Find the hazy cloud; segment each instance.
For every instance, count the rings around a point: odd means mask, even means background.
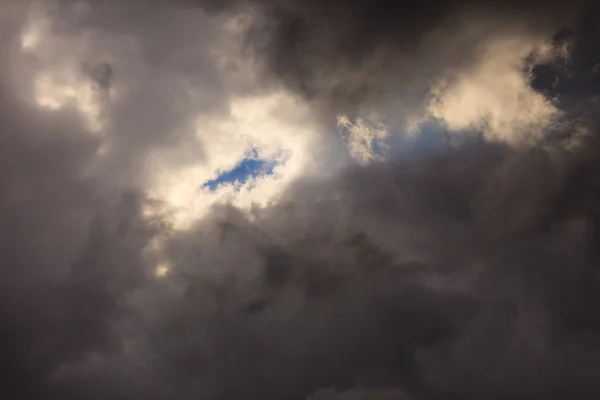
[[[600,167],[597,110],[597,10],[555,2],[447,2],[409,6],[383,1],[259,1],[98,2],[62,0],[37,2],[0,1],[0,240],[0,397],[20,399],[367,399],[596,398],[600,393],[599,284]],[[249,151],[278,164],[270,174],[205,191],[203,184],[239,164]]]

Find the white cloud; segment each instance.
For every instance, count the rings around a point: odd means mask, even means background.
[[[176,209],[175,218],[177,226],[183,226],[206,213],[214,203],[229,202],[245,209],[254,205],[264,205],[273,200],[290,182],[313,169],[315,161],[311,154],[313,147],[318,145],[318,127],[311,121],[308,108],[293,97],[284,93],[279,93],[258,97],[245,97],[231,100],[231,114],[226,117],[201,116],[197,122],[197,134],[204,146],[207,156],[206,160],[185,168],[157,168],[154,182],[150,188],[150,192],[154,197],[165,200]],[[214,191],[200,187],[204,182],[216,178],[220,172],[231,170],[255,148],[259,158],[279,161],[272,174],[249,179],[244,184],[226,183],[221,185]]]
[[[174,9],[166,9],[163,19],[174,23],[160,36],[182,45],[171,54],[168,45],[146,41],[143,25],[131,27],[132,31],[90,28],[83,23],[89,10],[85,2],[75,3],[68,11],[68,22],[56,20],[66,16],[56,11],[51,1],[34,3],[21,34],[19,52],[11,62],[13,81],[20,96],[33,105],[55,113],[69,108],[80,113],[89,131],[102,143],[96,159],[91,159],[86,175],[102,182],[100,190],[112,191],[133,181],[155,201],[144,209],[146,217],[159,216],[170,219],[175,229],[185,229],[208,214],[215,204],[230,203],[246,211],[255,206],[264,206],[278,197],[294,179],[315,170],[315,162],[326,163],[315,159],[315,150],[319,148],[321,132],[307,104],[285,91],[254,90],[257,75],[252,58],[242,56],[243,37],[241,33],[248,22],[247,15],[211,18],[202,13],[182,13]],[[272,174],[252,178],[243,183],[224,183],[213,191],[203,188],[202,184],[235,167],[253,150],[260,159],[278,161]],[[143,250],[152,275],[159,279],[169,275],[172,266],[165,254],[165,237],[157,237]],[[108,65],[115,76],[111,81],[100,82],[88,67]],[[67,31],[55,30],[56,23],[66,23]],[[141,171],[132,172],[131,164],[140,165]],[[121,11],[118,6],[114,10],[107,4],[108,13]],[[108,22],[119,19],[111,14]]]
[[[350,121],[347,116],[338,116],[337,122],[337,126],[343,140],[346,142],[350,155],[361,164],[367,164],[374,161],[380,161],[386,158],[387,148],[384,141],[389,135],[388,127],[380,123],[369,123],[360,117],[354,122]]]
[[[51,18],[46,7],[34,8],[21,38],[21,47],[24,55],[35,59],[31,72],[33,98],[39,106],[52,110],[75,106],[85,118],[91,131],[109,133],[108,137],[117,144],[110,148],[121,157],[128,152],[119,148],[118,134],[132,135],[132,139],[123,143],[143,149],[130,157],[143,157],[143,185],[151,197],[164,203],[177,227],[182,228],[208,212],[213,204],[228,202],[247,209],[254,205],[265,205],[274,200],[293,180],[316,170],[316,165],[326,165],[328,160],[317,159],[316,153],[325,143],[324,135],[308,104],[282,89],[260,91],[255,88],[258,74],[255,60],[243,50],[243,32],[253,17],[249,13],[212,18],[200,13],[164,15],[174,21],[168,27],[175,40],[185,40],[183,48],[172,54],[158,43],[159,49],[149,48],[133,35],[115,29],[111,31],[83,30],[77,35],[62,35],[53,31]],[[536,138],[558,112],[551,102],[530,88],[522,60],[536,49],[542,57],[554,57],[539,37],[500,37],[489,44],[472,68],[450,71],[433,89],[434,99],[428,106],[428,116],[442,119],[451,131],[483,129],[488,136],[518,142],[527,136]],[[388,150],[385,144],[392,128],[369,119],[340,117],[337,121],[338,129],[352,157],[362,164],[385,159]],[[235,167],[254,149],[261,159],[278,160],[272,175],[250,178],[243,184],[225,183],[213,191],[202,188],[202,184]],[[98,64],[103,61],[113,65],[116,77],[110,88],[111,105],[105,100],[83,68],[84,63]],[[139,144],[157,137],[174,137],[179,134],[186,137],[178,145],[174,139],[147,150]],[[79,21],[89,10],[82,1],[70,11],[70,18]],[[164,113],[164,126],[156,127],[163,115],[152,121],[153,108],[172,106],[174,111]],[[154,95],[166,98],[136,108],[135,102]],[[119,113],[119,126],[115,127],[116,111],[127,105],[133,112]],[[190,41],[189,37],[199,37],[198,42]],[[211,41],[202,40],[210,34]],[[145,93],[147,85],[154,88]]]
[[[171,142],[130,157],[143,157],[145,189],[151,197],[162,202],[165,206],[147,210],[150,214],[169,210],[176,227],[184,227],[206,213],[213,204],[227,202],[246,208],[256,205],[264,205],[275,198],[292,180],[309,171],[315,160],[312,153],[318,141],[319,130],[306,104],[282,90],[268,92],[251,90],[257,75],[252,58],[243,56],[243,31],[251,16],[247,14],[210,18],[202,13],[183,14],[173,9],[163,19],[186,20],[184,24],[173,23],[174,37],[180,35],[186,39],[186,57],[199,57],[205,65],[188,68],[176,63],[183,54],[178,52],[170,59],[162,59],[158,69],[147,61],[153,50],[138,38],[126,32],[83,29],[74,34],[61,34],[52,28],[57,14],[52,2],[34,3],[21,37],[21,56],[17,64],[30,66],[29,74],[18,73],[23,94],[30,90],[32,99],[38,106],[51,110],[73,107],[84,117],[90,131],[106,135],[102,156],[112,164],[110,152],[122,153],[120,135],[126,134],[141,142],[153,136],[147,121],[153,110],[137,113],[139,107],[134,104],[148,85],[163,85],[140,99],[155,95],[175,97],[156,102],[157,106],[172,105],[178,118],[155,129],[170,129],[156,133],[165,137],[180,135],[186,136],[181,145]],[[259,158],[278,161],[272,175],[251,178],[243,184],[225,183],[213,191],[202,188],[202,184],[233,168],[243,160],[250,151],[256,151]],[[110,97],[104,96],[98,85],[86,72],[85,65],[99,65],[103,63],[112,66],[116,76],[110,87]],[[89,8],[81,1],[68,9],[69,18],[78,23],[86,18]],[[211,41],[202,41],[205,31],[211,32]],[[132,112],[120,113],[123,107],[133,107]],[[199,37],[198,41],[190,44],[189,37]],[[189,32],[192,26],[198,26],[199,32]],[[181,119],[192,121],[189,127]],[[188,143],[198,143],[198,147],[190,147]],[[171,85],[165,90],[160,89],[165,85]]]
[[[40,73],[35,79],[35,98],[39,106],[53,110],[58,110],[67,106],[75,106],[84,117],[91,132],[101,132],[103,128],[104,122],[102,117],[103,103],[103,93],[99,92],[93,83],[80,72],[69,67],[65,67],[59,71],[50,71],[47,73]]]
[[[535,140],[541,137],[544,129],[550,125],[560,113],[551,101],[529,86],[529,77],[524,64],[525,58],[538,50],[542,56],[549,57],[544,39],[521,36],[499,38],[488,44],[481,54],[478,62],[471,68],[462,70],[444,78],[437,83],[432,90],[433,98],[429,105],[428,111],[432,117],[440,119],[453,131],[482,130],[488,137],[515,143],[530,140]]]
[[[94,83],[84,72],[83,66],[73,54],[83,51],[84,47],[89,46],[90,42],[88,37],[73,38],[69,37],[59,37],[52,32],[51,21],[42,7],[33,7],[21,36],[21,48],[24,56],[34,57],[38,66],[31,77],[33,96],[37,105],[52,110],[57,110],[70,106],[75,107],[85,119],[90,130],[94,132],[100,132],[103,127],[102,115],[103,103],[103,97]]]

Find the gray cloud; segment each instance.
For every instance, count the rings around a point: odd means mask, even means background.
[[[406,395],[402,392],[398,390],[368,390],[361,388],[358,388],[339,393],[332,389],[322,389],[307,397],[307,400],[332,400],[336,399],[343,400],[397,400],[407,399]]]
[[[546,130],[542,140],[527,146],[513,146],[478,132],[453,136],[442,126],[424,124],[415,136],[398,134],[398,142],[390,142],[391,158],[366,165],[352,164],[328,174],[297,178],[272,205],[245,210],[221,204],[186,230],[174,230],[167,215],[145,212],[150,203],[145,185],[152,177],[148,159],[165,152],[170,163],[185,165],[204,148],[187,129],[197,111],[210,115],[228,114],[227,101],[232,95],[261,89],[222,81],[214,61],[203,47],[217,31],[212,18],[201,13],[189,21],[181,9],[161,3],[146,7],[136,2],[93,2],[91,14],[65,14],[56,30],[67,42],[54,43],[55,54],[46,61],[16,56],[24,6],[4,0],[1,21],[0,113],[3,121],[0,140],[0,267],[3,273],[0,288],[0,395],[8,399],[312,399],[591,398],[598,397],[598,299],[599,149],[593,96],[578,97],[578,108],[559,103],[564,115]],[[426,10],[404,25],[380,2],[353,2],[345,9],[330,2],[296,2],[252,3],[270,17],[265,45],[254,54],[287,86],[328,105],[314,115],[335,124],[336,113],[364,103],[363,89],[379,97],[389,85],[401,85],[424,61],[419,39],[431,32],[429,25],[455,14],[452,7]],[[68,61],[111,66],[110,90],[123,90],[105,110],[109,126],[102,135],[90,132],[85,113],[73,106],[48,111],[30,100],[36,68],[59,68]],[[458,41],[467,51],[445,65],[423,66],[425,83],[444,68],[469,70],[477,58],[474,43]],[[508,16],[526,21],[539,5],[493,10],[499,35],[513,28]],[[379,63],[393,53],[392,66],[417,52],[405,77],[394,78]],[[158,259],[170,263],[169,274],[158,280],[152,271]],[[368,83],[358,60],[375,65],[369,72],[383,72]],[[199,95],[186,97],[186,89],[197,82]],[[89,48],[73,44],[81,37],[91,37]],[[563,73],[562,66],[546,64],[553,75]],[[232,11],[241,3],[211,4]],[[330,87],[322,82],[335,75],[340,81]],[[576,88],[579,72],[570,82]]]
[[[224,2],[221,8],[212,7],[213,1],[191,0],[211,11],[249,8],[254,10],[255,19],[249,30],[248,43],[259,55],[267,72],[285,85],[323,106],[330,107],[337,112],[351,110],[359,112],[379,107],[400,96],[407,105],[414,104],[439,76],[468,67],[494,38],[517,32],[522,37],[534,35],[548,35],[562,25],[569,25],[587,3],[578,1],[567,7],[562,2],[493,2],[447,1],[431,3],[406,3],[398,4],[384,0],[378,1],[354,0],[341,5],[334,1],[274,2],[248,1]],[[484,29],[477,29],[479,23]]]

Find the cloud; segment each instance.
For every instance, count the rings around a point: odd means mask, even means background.
[[[21,2],[0,0],[0,223],[0,337],[0,397],[26,399],[291,399],[594,398],[598,396],[598,230],[599,216],[597,92],[592,91],[594,58],[593,12],[576,19],[575,8],[560,8],[557,3],[511,2],[501,5],[452,2],[415,11],[379,1],[321,2],[304,1],[154,2]],[[279,161],[272,174],[207,190],[201,185],[238,165],[252,150],[262,159]],[[559,40],[555,35],[570,21],[573,35]]]
[[[337,120],[338,130],[347,143],[349,153],[353,158],[362,163],[368,163],[375,160],[381,160],[385,159],[385,145],[384,140],[390,135],[385,126],[369,126],[363,119],[358,119],[354,124],[345,116],[338,116]]]
[[[496,42],[489,43],[481,55],[481,61],[473,68],[462,71],[458,75],[441,82],[433,91],[433,99],[429,106],[429,111],[433,117],[443,120],[451,131],[482,131],[488,136],[510,141],[522,141],[539,139],[543,133],[558,117],[559,111],[552,101],[533,89],[529,84],[530,77],[524,69],[524,59],[539,50],[545,43],[540,41],[528,40],[524,34],[515,32],[513,37],[500,39]]]
[[[399,390],[394,389],[388,390],[369,390],[359,388],[339,393],[332,389],[322,389],[307,397],[307,400],[400,400],[409,398],[404,393]]]
[[[373,111],[401,91],[407,96],[403,101],[412,103],[442,75],[468,65],[490,41],[501,35],[525,29],[527,35],[546,35],[556,27],[570,22],[582,5],[574,3],[569,7],[553,2],[544,5],[534,2],[505,2],[501,5],[493,2],[448,1],[434,4],[412,4],[392,5],[385,1],[373,1],[353,0],[342,8],[336,2],[326,1],[293,2],[279,1],[265,3],[258,1],[228,3],[230,9],[242,8],[247,3],[254,6],[254,22],[250,27],[248,40],[264,60],[261,64],[284,85],[308,98],[336,111],[357,112]]]
[[[206,160],[201,164],[193,164],[186,168],[176,164],[170,168],[161,167],[155,174],[155,182],[151,187],[151,194],[159,199],[167,200],[182,212],[180,221],[186,220],[190,222],[206,213],[215,202],[231,201],[235,205],[246,208],[255,205],[266,204],[277,197],[285,185],[304,173],[310,173],[319,162],[310,154],[311,149],[318,144],[318,126],[307,120],[308,111],[292,97],[282,94],[274,93],[266,97],[236,98],[231,99],[229,116],[200,117],[196,123],[196,136],[203,145],[203,151],[207,153]],[[217,177],[219,173],[233,168],[246,157],[247,153],[254,150],[260,158],[278,161],[271,174],[250,179],[237,188],[234,183],[221,185],[214,191],[202,187],[203,183]],[[328,161],[324,160],[319,164],[326,165]]]

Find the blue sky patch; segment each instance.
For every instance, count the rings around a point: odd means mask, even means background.
[[[227,171],[221,172],[217,178],[205,182],[202,186],[203,188],[207,188],[212,191],[216,190],[221,184],[233,183],[244,184],[250,179],[256,178],[260,176],[271,175],[273,174],[274,169],[278,164],[276,160],[263,159],[259,158],[256,150],[253,150],[246,154],[245,158],[240,161],[233,169]]]

